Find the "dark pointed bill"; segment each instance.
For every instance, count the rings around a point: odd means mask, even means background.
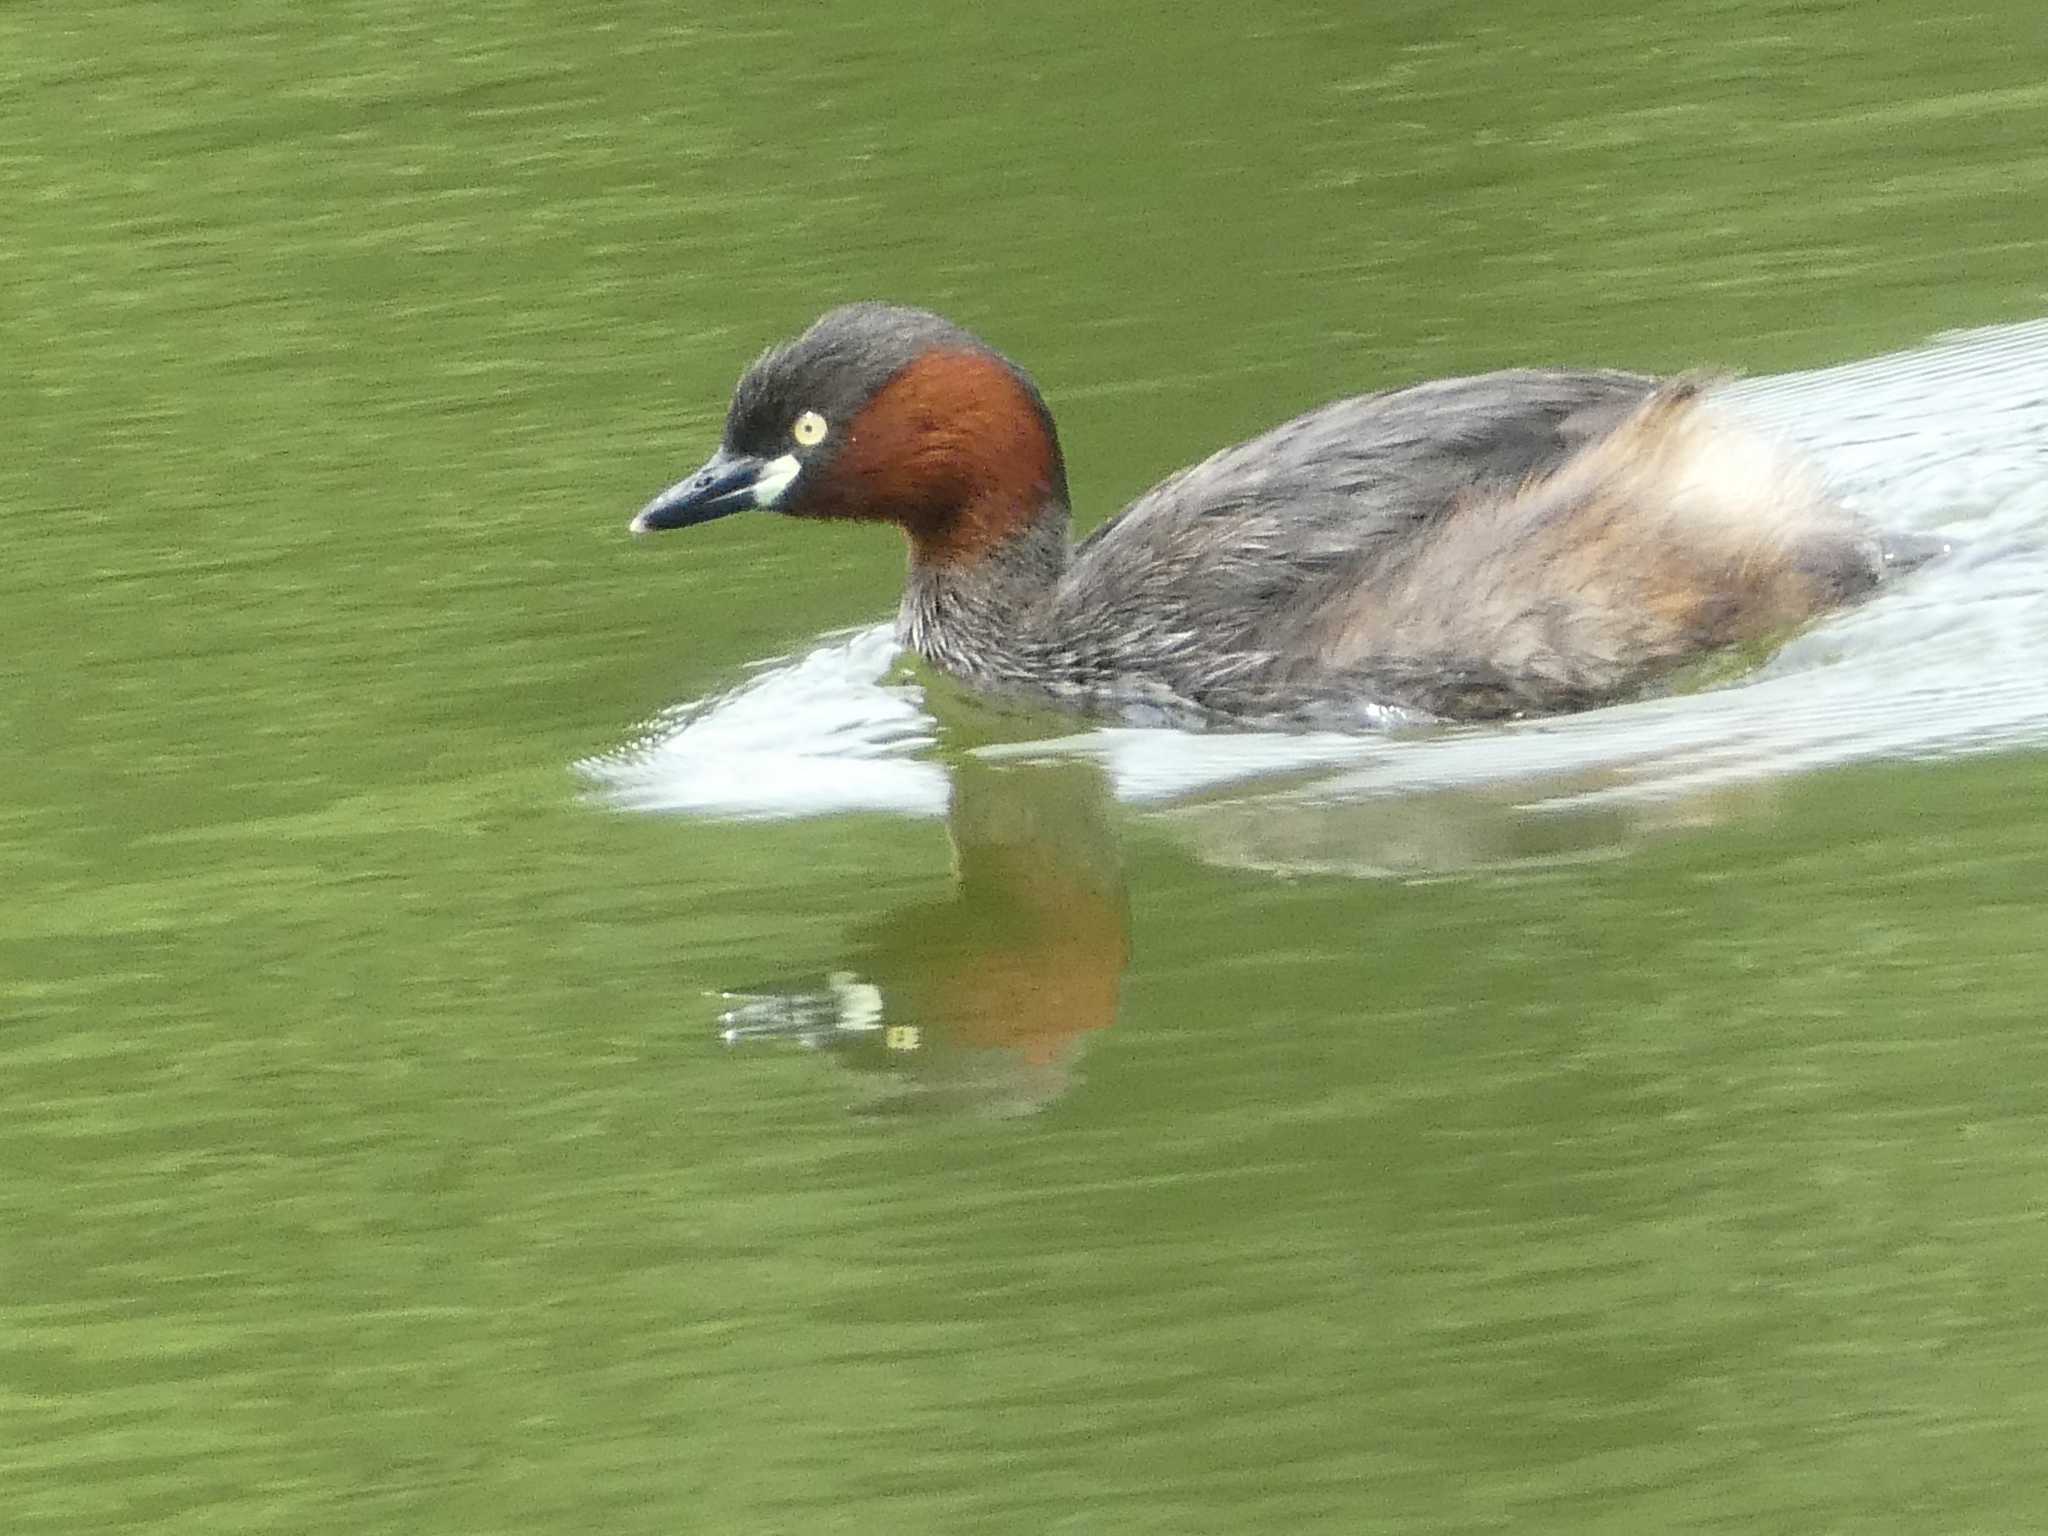
[[[660,493],[636,514],[629,527],[636,534],[679,528],[707,522],[744,509],[775,509],[802,467],[793,454],[767,460],[755,455],[734,452],[722,447],[698,471]]]

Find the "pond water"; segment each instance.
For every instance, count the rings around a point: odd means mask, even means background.
[[[2048,1029],[2048,285],[2048,110],[2033,7],[1510,4],[915,11],[886,4],[729,9],[357,0],[324,10],[125,4],[0,12],[0,310],[7,665],[0,734],[0,1523],[11,1531],[1922,1531],[2031,1529],[2048,1520]],[[868,295],[940,307],[1032,367],[1059,417],[1083,526],[1206,451],[1335,394],[1519,362],[1730,370],[1720,404],[1795,442],[1874,519],[1950,542],[1949,555],[1719,686],[1570,719],[1369,739],[1144,732],[990,714],[902,662],[887,634],[902,552],[878,531],[741,518],[636,548],[623,521],[708,447],[745,361],[831,303]]]

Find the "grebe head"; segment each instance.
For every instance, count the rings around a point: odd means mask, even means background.
[[[829,311],[796,340],[764,353],[736,386],[719,449],[697,472],[663,491],[631,521],[635,533],[689,526],[752,508],[803,516],[891,521],[904,528],[919,562],[970,561],[1048,515],[1064,520],[1068,503],[1064,467],[1050,413],[1028,375],[969,333],[926,311],[865,302]]]

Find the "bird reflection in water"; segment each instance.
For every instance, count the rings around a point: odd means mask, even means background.
[[[969,1108],[997,1114],[1030,1114],[1069,1089],[1087,1036],[1112,1024],[1130,954],[1127,902],[1102,772],[1086,762],[997,765],[969,760],[954,768],[947,816],[955,857],[955,886],[948,899],[904,907],[855,928],[845,965],[823,980],[730,995],[721,1023],[723,1040],[735,1048],[785,1041],[829,1053],[871,1079],[868,1109]]]

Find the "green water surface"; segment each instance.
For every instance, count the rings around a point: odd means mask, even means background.
[[[2048,759],[1872,766],[1786,782],[1599,860],[1539,857],[1441,879],[1294,878],[1220,858],[1067,780],[973,779],[947,828],[875,815],[740,825],[599,810],[568,770],[662,707],[893,606],[902,552],[878,532],[743,519],[638,549],[625,518],[710,446],[737,369],[832,301],[878,295],[940,306],[1030,364],[1058,411],[1084,523],[1189,459],[1330,394],[1514,361],[1793,369],[2048,310],[2048,25],[2039,6],[1519,3],[1046,6],[137,3],[0,8],[0,634],[0,1531],[85,1532],[2006,1532],[2048,1527]],[[944,1093],[884,1092],[900,1062],[718,1044],[714,991],[890,968],[930,1009],[1058,1015],[1064,1036],[953,1040]],[[1008,885],[1017,837],[1069,883]]]

